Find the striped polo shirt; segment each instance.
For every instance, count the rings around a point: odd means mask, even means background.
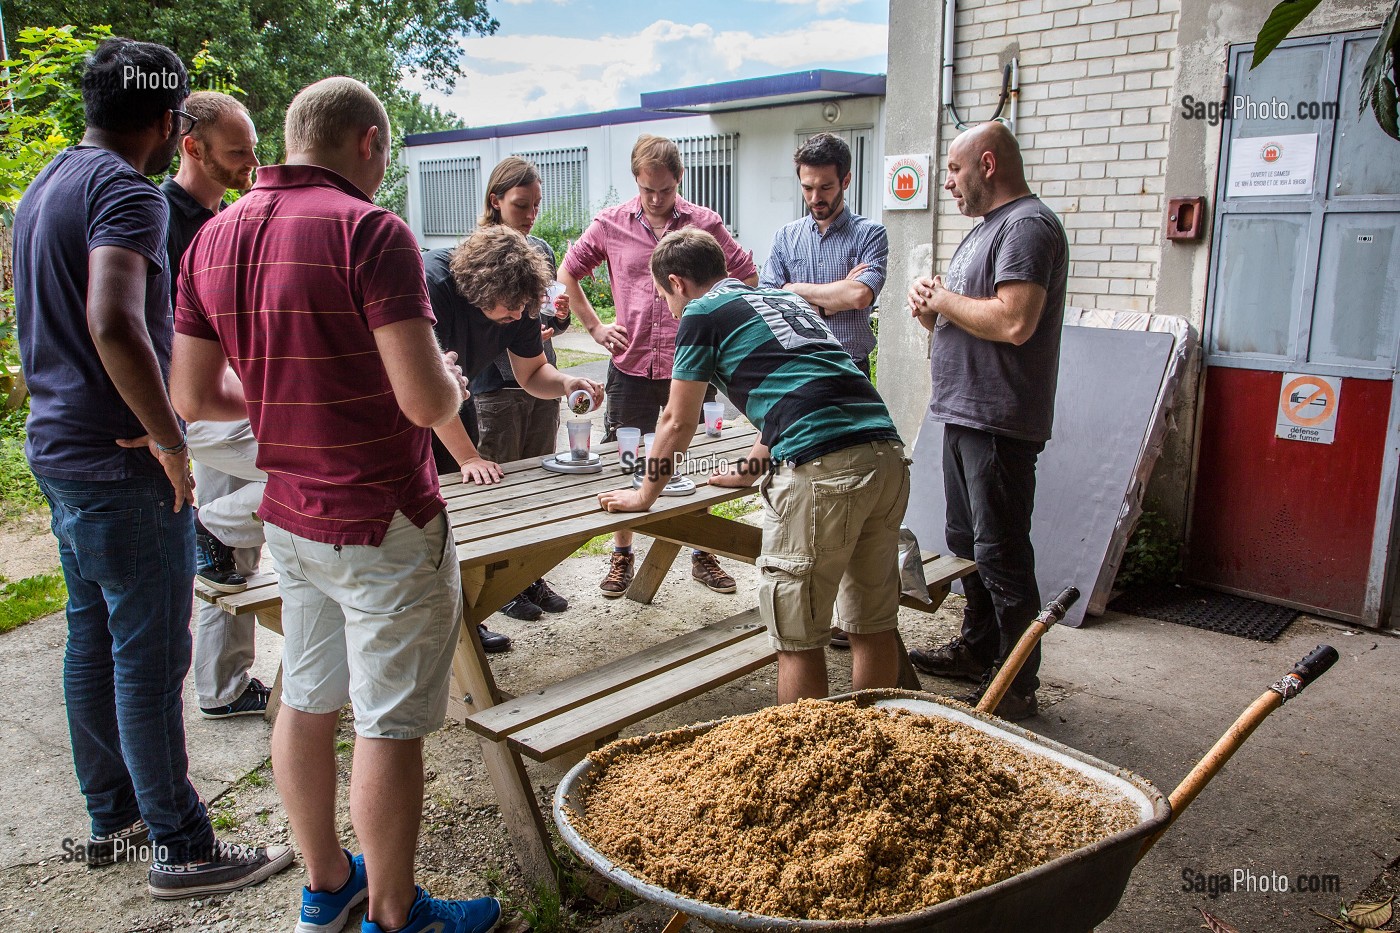
[[[883,400],[814,310],[802,298],[784,291],[751,288],[732,278],[717,282],[705,295],[688,303],[679,324],[673,378],[714,383],[755,426],[775,458],[801,464],[827,453],[870,441],[900,439]]]
[[[300,537],[335,545],[378,545],[397,510],[421,528],[444,508],[430,450],[430,430],[413,425],[399,408],[371,331],[379,327],[416,317],[433,321],[418,244],[401,218],[377,206],[348,180],[326,168],[307,164],[261,167],[254,189],[203,227],[182,261],[175,313],[177,332],[192,337],[218,341],[243,384],[252,430],[258,442],[257,465],[269,475],[259,517]]]

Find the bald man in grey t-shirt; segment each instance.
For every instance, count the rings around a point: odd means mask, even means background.
[[[990,122],[964,132],[950,145],[945,186],[964,215],[983,218],[957,248],[946,275],[920,279],[909,292],[910,313],[933,333],[931,413],[945,425],[943,457],[948,546],[956,556],[975,560],[979,571],[963,580],[967,599],[961,634],[946,645],[909,652],[916,667],[930,673],[973,680],[980,686],[967,700],[975,703],[1038,611],[1040,602],[1030,535],[1036,460],[1051,432],[1068,268],[1068,244],[1058,217],[1027,188],[1017,140],[1004,125]],[[1019,720],[1036,714],[1040,647],[1035,648],[995,712],[1004,718]]]

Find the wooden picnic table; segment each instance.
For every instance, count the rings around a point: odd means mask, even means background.
[[[476,626],[594,537],[627,528],[654,540],[626,595],[637,602],[650,603],[682,547],[697,547],[724,557],[754,563],[760,553],[761,531],[753,525],[708,514],[710,506],[756,493],[756,485],[739,489],[707,485],[708,469],[691,476],[697,488],[690,496],[662,496],[646,513],[607,513],[597,504],[597,493],[625,486],[614,443],[596,447],[605,467],[600,474],[560,474],[546,471],[537,458],[503,465],[505,479],[488,487],[463,482],[459,473],[440,477],[461,569],[465,621],[454,657],[449,714],[479,733],[486,768],[526,879],[554,884],[557,875],[545,821],[525,770],[521,754],[543,761],[579,753],[631,724],[759,668],[777,659],[754,608],[520,697],[509,697],[496,687]],[[244,592],[223,595],[204,589],[199,595],[232,613],[253,611],[261,624],[280,632],[280,603],[275,572],[257,574]],[[756,436],[751,425],[728,426],[717,439],[698,432],[688,456],[733,462],[747,454]],[[953,581],[974,569],[971,561],[924,555],[932,606],[905,597],[902,604],[929,611],[938,607]],[[280,670],[268,711],[271,719],[280,693]],[[907,661],[902,685],[919,683]]]

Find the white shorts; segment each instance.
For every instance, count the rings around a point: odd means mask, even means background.
[[[445,512],[438,514],[422,530],[397,512],[380,546],[327,544],[303,539],[269,523],[264,526],[279,578],[284,636],[281,702],[309,715],[335,712],[351,701],[358,736],[413,740],[439,729],[445,720],[452,657],[462,622],[460,571]]]

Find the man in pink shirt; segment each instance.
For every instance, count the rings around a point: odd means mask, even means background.
[[[677,322],[653,284],[649,265],[652,252],[667,232],[696,226],[714,236],[725,254],[728,275],[753,287],[757,282],[757,271],[750,254],[735,241],[716,212],[678,197],[684,171],[678,147],[672,140],[644,133],[633,146],[631,165],[639,196],[618,206],[602,210],[568,251],[558,277],[588,334],[612,356],[606,382],[605,440],[615,439],[618,427],[637,427],[644,433],[653,432],[670,391]],[[599,588],[606,598],[623,596],[633,578],[632,532],[615,532],[610,568]],[[603,324],[580,287],[579,280],[591,274],[606,261],[616,309],[616,323]],[[696,550],[692,555],[692,576],[714,592],[733,593],[735,581],[723,571],[712,554]],[[715,392],[711,386],[705,400],[714,400]]]

